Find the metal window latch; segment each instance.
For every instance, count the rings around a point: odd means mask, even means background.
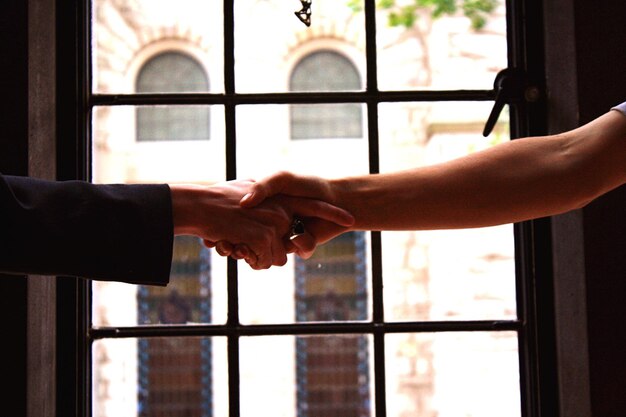
[[[515,104],[523,102],[533,102],[539,99],[539,88],[529,83],[527,74],[523,70],[516,68],[506,68],[498,73],[494,81],[495,100],[494,105],[485,125],[483,132],[483,136],[487,137],[492,131],[497,121],[502,110],[506,104]]]
[[[296,11],[295,14],[301,22],[305,24],[308,28],[311,24],[311,10],[312,0],[300,0],[301,4],[302,4],[302,8],[300,11]]]

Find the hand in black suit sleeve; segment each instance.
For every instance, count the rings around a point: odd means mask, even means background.
[[[173,236],[172,205],[169,186],[165,184],[145,185],[99,185],[77,181],[57,182],[18,177],[0,175],[0,271],[10,273],[76,276],[101,280],[111,280],[141,284],[164,285],[168,283],[171,264]]]

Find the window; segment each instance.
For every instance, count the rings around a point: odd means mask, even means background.
[[[212,395],[211,358],[212,345],[210,340],[194,338],[184,342],[163,338],[145,338],[138,341],[138,410],[140,416],[168,415],[172,417],[179,416],[193,416],[204,417],[213,415],[210,405]],[[211,322],[210,287],[210,255],[199,240],[192,237],[180,236],[175,239],[171,277],[171,284],[166,288],[141,286],[138,290],[138,323],[147,325],[157,323],[166,325],[185,324],[191,322]]]
[[[291,115],[291,139],[332,138],[363,138],[362,127],[362,114],[361,105],[354,103],[340,103],[342,104],[310,105],[292,105],[290,109]],[[292,73],[290,81],[290,91],[355,91],[361,89],[361,78],[355,67],[347,58],[333,51],[318,51],[306,56],[297,64]]]
[[[210,136],[209,123],[209,109],[205,107],[191,106],[149,106],[137,107],[137,141],[143,141],[204,140],[208,140]],[[143,65],[137,77],[136,86],[137,93],[199,92],[205,92],[209,91],[208,79],[201,65],[190,56],[177,52],[166,52],[153,57]]]
[[[296,338],[297,400],[298,415],[351,416],[368,416],[371,399],[369,389],[369,353],[367,336],[310,336]],[[296,260],[296,321],[301,322],[316,322],[365,320],[367,316],[366,247],[364,232],[351,232],[340,236],[318,249],[309,260]]]
[[[158,407],[171,415],[260,416],[378,416],[424,415],[539,416],[539,395],[532,245],[532,225],[524,224],[488,230],[425,232],[348,233],[320,248],[315,258],[260,273],[204,250],[194,241],[178,241],[171,286],[164,290],[109,283],[86,283],[79,293],[85,329],[79,350],[77,409],[83,415],[152,415]],[[528,68],[521,31],[523,2],[501,2],[489,19],[489,31],[472,32],[464,17],[455,15],[432,20],[432,13],[419,16],[426,32],[408,33],[388,25],[385,10],[375,10],[375,1],[365,0],[354,9],[334,0],[316,0],[310,30],[287,12],[283,1],[170,2],[94,0],[83,9],[84,32],[79,33],[85,59],[81,74],[86,101],[79,120],[86,147],[85,170],[93,181],[187,181],[208,184],[226,179],[256,177],[278,169],[332,176],[385,172],[443,160],[504,140],[528,133],[529,110],[525,105],[516,106],[502,119],[496,136],[483,140],[477,128],[490,112],[494,74],[507,66]],[[132,82],[136,90],[121,87],[133,59],[157,44],[184,46],[151,55]],[[212,140],[195,142],[193,135],[207,130],[210,109]],[[179,51],[189,47],[209,58],[201,61]],[[137,146],[116,142],[121,137],[136,138]],[[202,68],[212,68],[211,87]],[[163,108],[173,111],[160,113],[140,113]],[[170,78],[182,70],[191,75]]]

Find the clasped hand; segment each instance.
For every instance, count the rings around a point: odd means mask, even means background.
[[[267,193],[267,186],[250,180],[238,180],[216,184],[211,186],[189,185],[171,185],[174,226],[174,233],[178,235],[185,234],[199,236],[207,247],[215,247],[217,252],[221,255],[245,260],[253,269],[266,269],[272,266],[283,266],[287,261],[287,253],[295,253],[304,258],[309,257],[323,236],[314,236],[315,231],[327,237],[329,230],[335,235],[346,230],[354,223],[354,219],[350,213],[325,201],[302,196],[290,196],[274,192]],[[289,237],[294,218],[301,219],[306,226],[306,232],[292,241]]]

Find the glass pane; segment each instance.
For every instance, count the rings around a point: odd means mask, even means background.
[[[142,106],[137,108],[137,141],[145,142],[158,141],[173,141],[206,140],[210,140],[210,109],[206,106]]]
[[[222,106],[193,106],[186,108],[202,117],[210,116],[210,140],[183,140],[139,141],[138,137],[144,129],[138,125],[139,110],[154,109],[150,107],[95,107],[93,126],[93,182],[98,183],[184,183],[212,184],[224,180],[225,164],[224,116]],[[167,288],[143,287],[111,282],[93,282],[93,319],[95,325],[126,325],[166,323],[172,319],[165,318],[159,310],[175,304],[189,312],[177,322],[205,322],[218,323],[226,321],[226,260],[211,250],[207,250],[196,238],[177,238],[175,242],[170,282]],[[176,126],[184,125],[189,122],[176,118],[182,113],[173,112],[168,120],[162,119],[156,131],[158,135],[176,134],[179,130]]]
[[[241,417],[307,416],[316,417],[366,417],[373,416],[373,391],[372,341],[370,336],[360,335],[332,335],[299,337],[287,336],[242,338],[240,345],[241,377]]]
[[[204,92],[208,91],[208,81],[205,72],[200,63],[188,55],[178,52],[164,52],[153,57],[143,65],[137,77],[136,88],[137,92],[144,93],[175,92]]]
[[[520,380],[517,338],[514,332],[478,332],[474,333],[406,334],[386,335],[386,367],[387,413],[388,417],[423,416],[453,417],[464,416],[498,417],[505,416],[513,417],[521,415],[520,394]]]
[[[363,138],[363,106],[358,103],[342,103],[338,104],[310,104],[290,105],[291,135],[291,139],[318,139],[329,138],[333,139],[346,138]]]
[[[94,13],[93,18],[93,90],[98,93],[173,92],[206,91],[218,93],[223,91],[223,2],[219,0],[206,1],[202,0],[93,0]],[[160,76],[158,82],[149,79],[151,74]],[[156,61],[165,54],[170,59]],[[148,79],[141,81],[142,72]],[[194,72],[194,65],[202,74]],[[175,55],[182,59],[175,60]]]
[[[385,286],[386,317],[390,320],[449,320],[514,319],[516,315],[514,239],[512,225],[504,225],[487,228],[456,230],[407,232],[383,232],[383,263]],[[407,103],[383,104],[379,106],[381,172],[389,172],[438,163],[509,140],[507,112],[503,113],[493,133],[485,139],[481,134],[485,117],[490,112],[491,102],[477,103]]]
[[[236,88],[240,92],[331,91],[362,90],[364,85],[365,63],[364,51],[365,47],[364,17],[349,8],[348,2],[332,0],[314,0],[311,28],[306,26],[292,13],[300,6],[297,2],[245,0],[235,0],[235,58]]]
[[[366,264],[366,234],[362,232],[349,232],[337,237],[318,248],[313,256],[306,260],[296,258],[295,262],[296,296],[296,318],[297,322],[312,321],[345,321],[366,320],[368,316],[368,304]]]
[[[492,89],[496,73],[507,66],[506,18],[504,0],[480,2],[462,2],[469,12],[474,11],[474,19],[465,16],[457,5],[461,2],[401,2],[397,1],[379,2],[379,10],[377,17],[378,84],[381,90],[452,89]],[[482,12],[476,8],[485,7],[490,10],[494,6],[490,12]],[[484,19],[484,26],[477,28],[481,23],[480,19]],[[389,4],[391,8],[384,8],[382,4]]]
[[[95,341],[93,345],[93,417],[137,416],[142,417],[165,415],[169,417],[176,417],[221,415],[225,417],[228,413],[228,392],[226,339],[219,337],[212,338],[166,338],[112,339]]]
[[[301,59],[291,73],[290,82],[290,91],[338,91],[359,90],[361,85],[361,77],[356,67],[351,63],[349,59],[340,53],[330,50],[321,50],[307,54]]]
[[[346,235],[322,246],[311,260],[303,261],[291,255],[286,266],[257,272],[241,262],[239,269],[240,319],[245,323],[289,323],[297,321],[344,320],[366,320],[369,316],[369,272],[370,266],[368,233]],[[346,139],[334,135],[322,125],[311,126],[312,135],[320,139],[295,140],[290,134],[290,106],[268,105],[238,106],[237,117],[237,165],[239,178],[259,178],[282,170],[329,177],[363,174],[368,172],[368,145],[365,137]],[[331,305],[342,313],[321,312],[320,309],[328,309]],[[271,300],[271,302],[259,302],[259,300]]]

